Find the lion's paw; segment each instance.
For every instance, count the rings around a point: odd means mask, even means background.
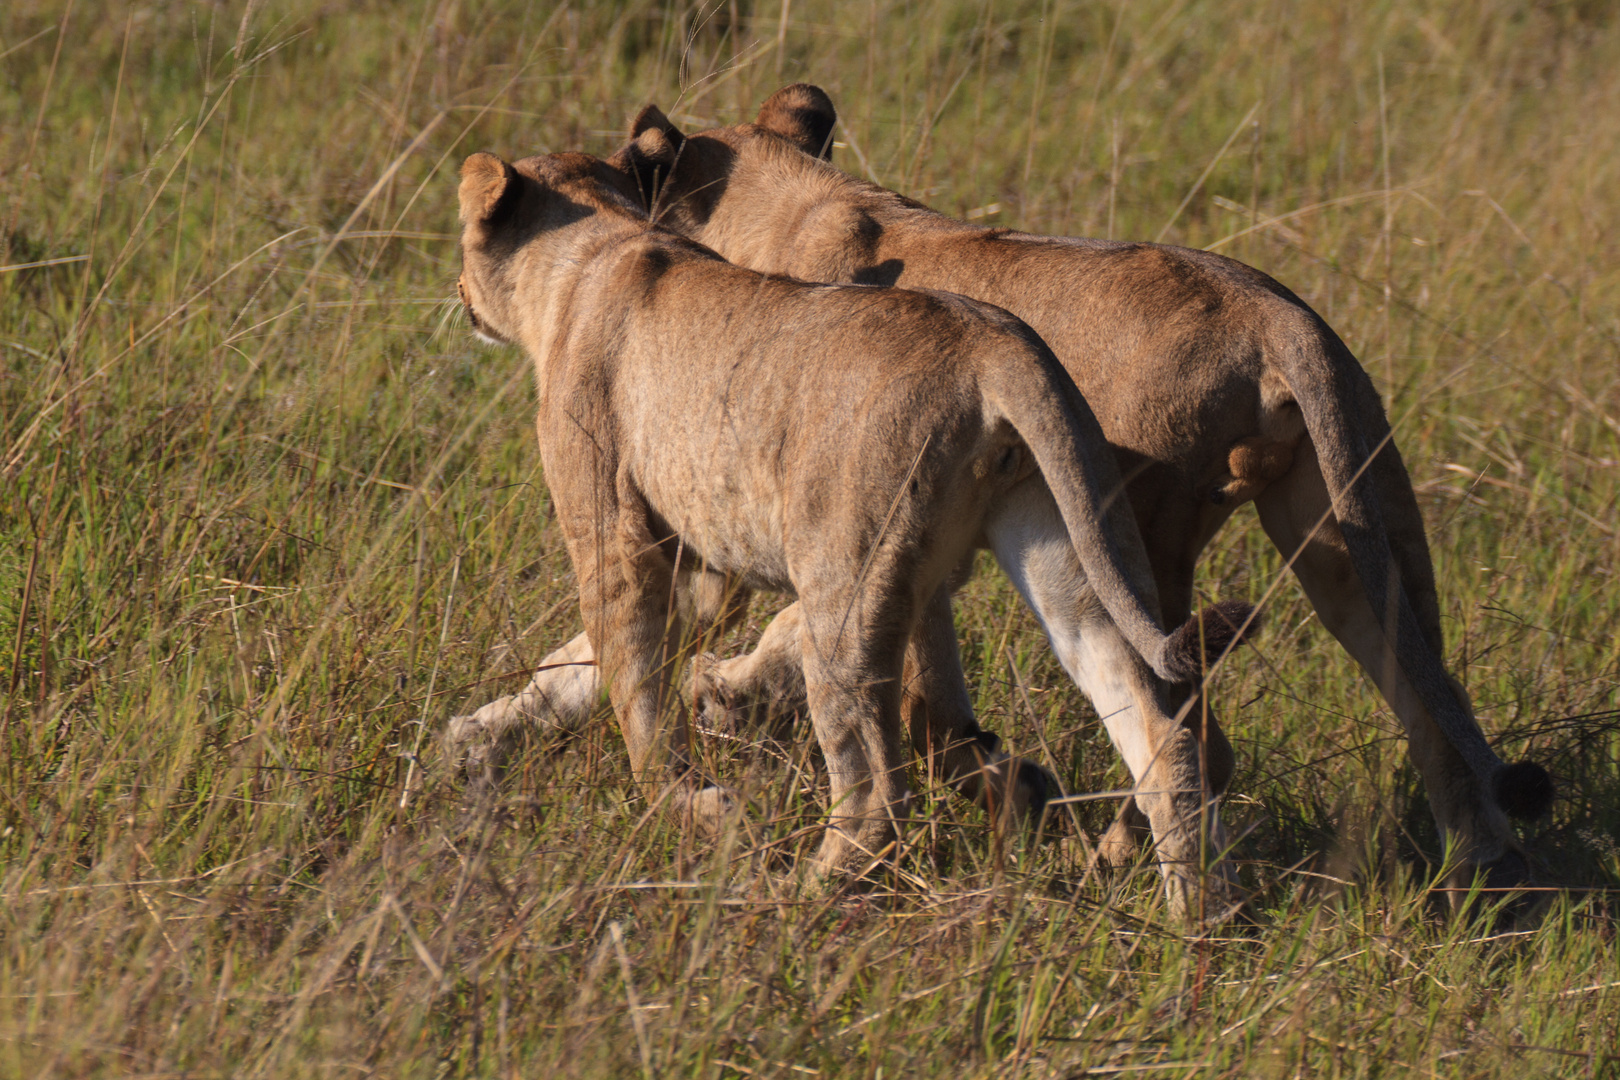
[[[965,775],[959,775],[953,782],[958,792],[992,814],[1033,828],[1040,825],[1049,802],[1061,794],[1061,785],[1053,774],[1033,761],[995,751],[981,756],[976,765]]]
[[[490,703],[471,714],[452,717],[446,727],[442,741],[444,756],[455,774],[464,776],[471,787],[492,788],[499,783],[505,762],[511,751],[517,725],[507,719],[504,708],[511,699],[505,698]]]
[[[729,736],[741,736],[744,725],[743,719],[736,710],[734,697],[728,684],[715,673],[720,659],[712,653],[704,652],[695,655],[690,659],[687,692],[695,721],[702,730]]]
[[[736,817],[742,809],[743,802],[732,790],[716,785],[709,785],[692,792],[687,801],[687,809],[694,824],[706,835],[719,835],[728,821]]]

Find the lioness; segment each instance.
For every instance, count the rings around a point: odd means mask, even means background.
[[[615,163],[638,180],[647,206],[662,224],[697,239],[738,264],[813,280],[867,282],[950,289],[1004,306],[1027,321],[1052,347],[1092,405],[1119,458],[1168,620],[1188,613],[1197,554],[1241,502],[1255,499],[1263,527],[1290,564],[1324,624],[1362,665],[1402,720],[1438,825],[1466,859],[1449,882],[1455,904],[1478,867],[1493,888],[1527,882],[1528,864],[1504,814],[1534,818],[1550,806],[1553,785],[1544,770],[1530,763],[1505,765],[1484,740],[1463,689],[1445,672],[1437,596],[1421,515],[1377,393],[1347,347],[1309,307],[1267,275],[1219,255],[1160,245],[1043,237],[964,224],[829,165],[835,110],[820,88],[788,85],[765,102],[755,122],[684,136],[653,106],[642,111]],[[1182,694],[1166,699],[1104,619],[1048,630],[1060,661],[1086,690],[1137,779],[1154,752],[1196,756],[1198,748],[1174,737]],[[529,718],[571,725],[591,703],[589,680],[543,670],[522,694],[491,703],[462,724],[500,732]],[[797,617],[790,608],[771,625],[755,656],[719,664],[700,688],[739,701],[791,683]],[[958,733],[977,731],[964,699],[946,679],[926,684],[926,725],[935,744],[962,748]],[[1213,790],[1224,789],[1233,767],[1230,746],[1205,709],[1194,726]],[[1128,803],[1102,847],[1115,860],[1128,857],[1142,815]],[[972,769],[969,745],[946,768]]]
[[[729,805],[724,790],[700,778],[685,757],[686,725],[666,690],[681,631],[676,594],[691,575],[791,593],[798,598],[800,652],[812,723],[827,762],[833,817],[817,857],[822,870],[849,868],[885,853],[908,800],[900,705],[902,655],[920,614],[976,546],[985,546],[1048,607],[1080,606],[1097,598],[1131,645],[1163,679],[1188,680],[1230,643],[1252,609],[1235,601],[1167,636],[1159,626],[1154,582],[1131,513],[1107,500],[1123,483],[1096,420],[1055,357],[1026,326],[999,308],[950,294],[857,286],[812,285],[732,266],[707,249],[657,228],[621,189],[625,174],[586,154],[555,154],[509,163],[483,152],[463,163],[459,190],[463,263],[459,291],[472,327],[487,341],[521,344],[534,361],[540,401],[537,426],[546,479],[578,582],[582,614],[638,779],[668,805],[712,824]]]

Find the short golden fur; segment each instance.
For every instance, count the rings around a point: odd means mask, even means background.
[[[1467,860],[1450,884],[1463,887],[1477,865],[1493,886],[1527,881],[1528,864],[1503,811],[1530,817],[1545,811],[1553,793],[1546,772],[1531,764],[1504,765],[1482,736],[1465,693],[1445,671],[1437,595],[1421,515],[1377,393],[1345,345],[1303,302],[1265,274],[1219,255],[1160,245],[1044,237],[965,224],[828,165],[835,112],[825,92],[799,83],[767,100],[755,122],[685,136],[650,105],[633,122],[630,144],[613,159],[635,182],[656,219],[740,264],[810,279],[949,289],[1002,305],[1027,321],[1049,343],[1084,393],[1118,454],[1168,620],[1189,611],[1195,561],[1205,544],[1243,501],[1255,500],[1263,527],[1297,574],[1323,622],[1369,673],[1403,722],[1438,824]],[[1139,661],[1126,680],[1096,673],[1098,656],[1131,665],[1101,622],[1081,627],[1067,644],[1047,625],[1066,667],[1084,684],[1141,784],[1147,770],[1202,771],[1213,791],[1224,789],[1232,768],[1231,748],[1212,716],[1156,689]],[[707,667],[699,686],[708,700],[743,701],[790,686],[797,625],[792,609],[770,627],[756,654]],[[971,775],[976,726],[945,662],[927,665],[944,677],[920,681],[912,730],[925,732],[950,771]],[[538,676],[522,695],[493,703],[479,714],[496,728],[529,716],[577,714],[585,692],[545,700],[559,683]],[[1142,816],[1129,803],[1103,845],[1106,855],[1126,859]],[[1172,822],[1147,814],[1162,854]],[[1201,717],[1189,738],[1177,714]]]
[[[474,329],[487,340],[520,344],[535,362],[539,401],[537,428],[548,487],[579,583],[582,614],[639,780],[667,805],[712,823],[728,809],[728,795],[693,772],[684,751],[686,725],[666,686],[680,630],[672,599],[691,575],[791,593],[798,598],[799,646],[812,722],[827,761],[834,814],[818,859],[823,869],[852,868],[884,852],[908,799],[900,710],[900,664],[918,616],[975,546],[1057,545],[1084,567],[1086,590],[1073,589],[1070,604],[1099,601],[1141,655],[1165,678],[1187,678],[1204,662],[1196,624],[1166,636],[1159,628],[1153,581],[1130,513],[1104,507],[1122,482],[1096,421],[1056,358],[1022,323],[996,307],[950,294],[855,286],[812,285],[737,268],[697,244],[654,227],[622,189],[624,174],[585,154],[558,154],[510,163],[475,153],[461,168],[462,298]],[[1247,607],[1223,608],[1225,625],[1243,621]],[[1231,639],[1218,633],[1203,646],[1218,649]],[[1041,581],[1041,565],[1018,570]]]

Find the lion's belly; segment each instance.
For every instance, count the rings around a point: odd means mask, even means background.
[[[648,449],[638,458],[637,483],[655,514],[677,535],[684,549],[699,558],[707,568],[737,576],[751,588],[791,592],[784,545],[782,484],[763,470],[749,467],[746,454],[738,455],[721,441],[681,453]]]

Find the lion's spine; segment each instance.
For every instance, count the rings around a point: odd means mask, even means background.
[[[1431,717],[1492,798],[1514,817],[1534,817],[1546,811],[1553,795],[1551,780],[1541,767],[1525,761],[1507,766],[1490,746],[1476,722],[1458,700],[1438,652],[1438,627],[1427,631],[1412,602],[1409,589],[1434,589],[1427,551],[1397,551],[1391,544],[1383,504],[1401,493],[1385,490],[1405,476],[1404,470],[1382,466],[1395,458],[1391,431],[1376,392],[1363,368],[1328,326],[1310,312],[1277,318],[1267,358],[1278,365],[1303,413],[1345,544],[1374,617],[1394,637],[1387,644]],[[1420,537],[1422,528],[1414,497],[1407,511]],[[1364,413],[1362,425],[1351,422],[1354,415]],[[1390,569],[1396,572],[1396,586],[1391,588]],[[1385,602],[1394,598],[1393,613]]]

